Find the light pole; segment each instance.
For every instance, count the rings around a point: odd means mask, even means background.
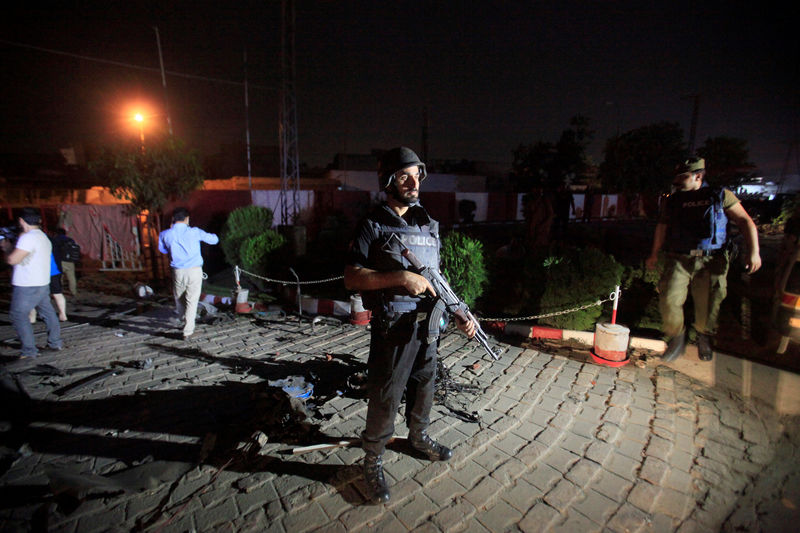
[[[145,141],[143,129],[144,116],[140,113],[136,113],[134,116],[134,120],[139,123],[140,140],[141,144],[141,150],[143,154],[145,151]]]

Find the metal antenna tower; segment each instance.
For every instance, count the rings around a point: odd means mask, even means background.
[[[280,197],[281,223],[285,225],[291,224],[296,220],[298,212],[299,170],[298,137],[295,86],[295,0],[282,0],[282,16],[281,35],[282,39],[281,56],[282,78],[280,120],[279,128],[281,160],[281,192]]]
[[[701,94],[697,93],[682,96],[682,100],[693,99],[693,109],[691,121],[688,150],[689,154],[694,154],[696,138],[696,134],[698,121],[700,100]]]

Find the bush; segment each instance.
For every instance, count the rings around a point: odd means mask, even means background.
[[[286,239],[280,234],[273,230],[268,230],[256,236],[247,238],[241,245],[239,254],[241,258],[241,266],[246,270],[265,277],[275,262],[275,251],[279,249],[286,243]]]
[[[270,209],[258,206],[245,206],[237,209],[230,213],[222,232],[221,244],[227,263],[232,266],[239,265],[244,267],[240,253],[243,245],[249,238],[257,236],[271,230],[273,219],[273,213]]]
[[[545,314],[560,311],[606,299],[616,286],[620,284],[623,268],[613,257],[594,247],[579,248],[571,246],[556,244],[533,254],[526,263],[524,275],[524,298],[521,314]],[[565,314],[539,319],[540,323],[563,329],[592,331],[603,312],[602,306],[593,306],[586,309]]]
[[[661,319],[658,304],[657,287],[663,265],[663,259],[659,261],[657,270],[649,271],[641,264],[635,267],[627,265],[623,277],[621,301],[619,302],[618,317],[618,322],[627,326],[634,330],[648,330],[659,331],[661,327]]]
[[[477,299],[481,296],[488,281],[488,277],[485,262],[483,247],[481,242],[456,232],[452,232],[442,239],[441,256],[441,270],[453,290],[468,306],[472,307]]]

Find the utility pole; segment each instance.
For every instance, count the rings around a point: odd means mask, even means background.
[[[688,145],[689,154],[694,154],[696,138],[697,124],[698,124],[699,108],[701,93],[695,93],[682,96],[681,99],[684,100],[693,99],[693,110],[691,118],[690,134],[689,139],[689,147]]]
[[[157,27],[153,26],[156,36],[157,45],[159,57],[162,81],[162,85],[164,90],[164,98],[166,118],[170,137],[173,137],[173,131],[170,113],[169,114],[169,109],[167,91],[165,71],[159,31]]]
[[[251,154],[249,120],[249,107],[248,84],[247,55],[247,51],[245,46],[243,59],[244,61],[244,93],[245,115],[246,137],[246,155],[248,175],[248,188],[252,190]]]
[[[429,161],[429,119],[428,110],[427,106],[423,108],[423,115],[422,138],[422,161],[428,163]]]
[[[281,209],[281,224],[289,225],[295,222],[298,212],[299,180],[299,162],[295,86],[295,5],[294,0],[282,0],[282,24],[281,28],[282,40],[281,56],[282,80],[280,121],[281,185],[280,205]]]

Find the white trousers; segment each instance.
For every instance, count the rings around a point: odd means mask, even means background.
[[[203,274],[202,267],[199,266],[181,269],[173,269],[173,278],[174,283],[173,287],[176,309],[179,316],[184,319],[184,323],[183,336],[186,337],[194,333],[197,310],[202,288]]]

